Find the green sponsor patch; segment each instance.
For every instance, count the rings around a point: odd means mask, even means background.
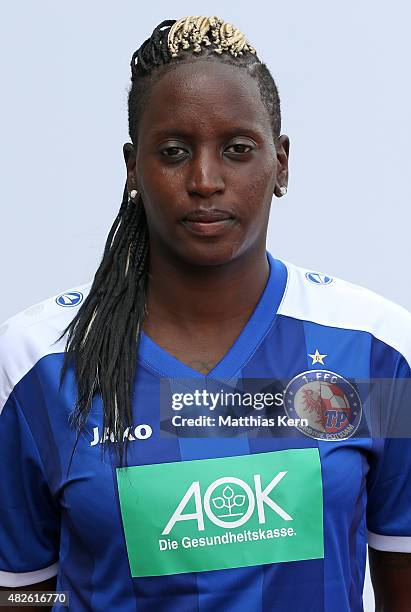
[[[305,448],[239,456],[148,465],[117,469],[118,490],[127,548],[132,577],[155,576],[230,568],[289,561],[323,558],[323,509],[321,469],[318,448]]]

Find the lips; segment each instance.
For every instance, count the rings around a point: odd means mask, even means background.
[[[199,209],[190,213],[185,217],[184,217],[183,221],[202,223],[213,223],[226,220],[233,219],[233,215],[226,211],[219,209],[215,209],[203,210]]]
[[[236,223],[236,219],[229,211],[218,209],[210,209],[206,210],[202,209],[194,210],[182,219],[182,225],[193,235],[205,237],[216,237],[221,235],[230,230]]]

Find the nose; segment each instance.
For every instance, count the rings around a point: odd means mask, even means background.
[[[223,192],[225,188],[225,182],[223,174],[222,161],[217,155],[215,151],[204,149],[195,153],[189,164],[189,170],[187,182],[187,190],[190,195],[199,195],[205,198],[208,198],[219,192]]]

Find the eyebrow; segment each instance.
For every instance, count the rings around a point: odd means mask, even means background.
[[[156,138],[164,137],[165,138],[170,137],[186,139],[192,138],[194,134],[192,131],[184,129],[180,127],[172,128],[153,128],[150,132],[151,137]],[[237,125],[221,131],[221,136],[225,137],[248,134],[258,138],[264,137],[262,131],[250,126],[241,126]]]

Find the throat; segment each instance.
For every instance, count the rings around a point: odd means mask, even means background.
[[[232,325],[221,325],[217,321],[213,329],[199,334],[199,330],[191,334],[183,330],[166,325],[146,319],[143,325],[143,329],[147,336],[165,351],[192,369],[206,375],[213,369],[229,351],[247,322],[248,316],[246,320],[232,322]]]

